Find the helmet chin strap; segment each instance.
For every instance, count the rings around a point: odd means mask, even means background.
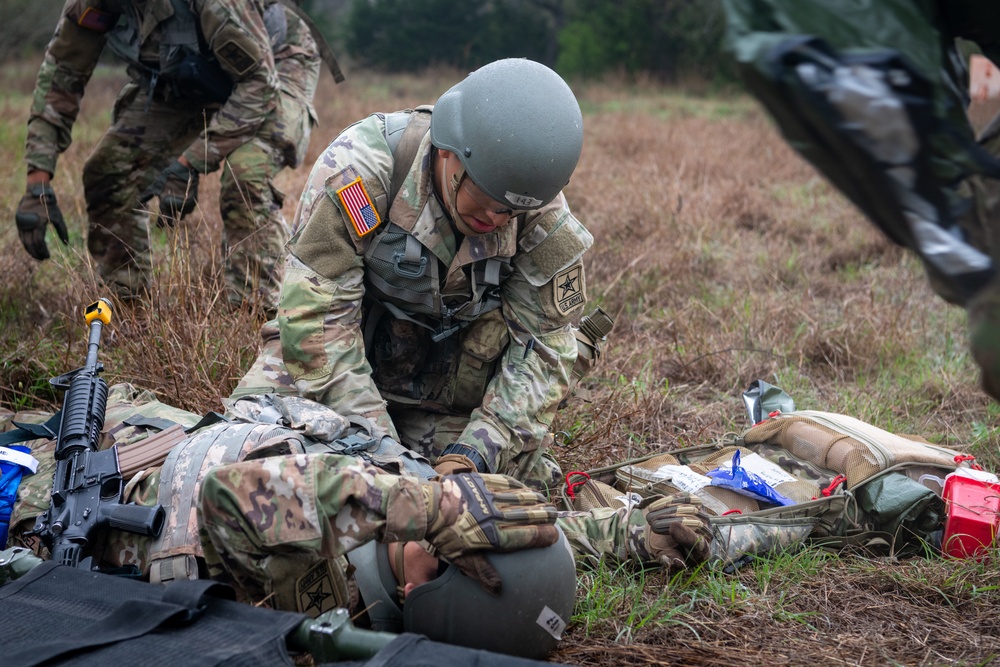
[[[397,588],[396,590],[398,602],[402,605],[405,599],[405,583],[406,581],[404,571],[404,549],[407,543],[403,542],[396,544],[395,555],[395,561],[397,580]]]
[[[450,181],[446,180],[447,170],[447,166],[449,158],[445,157],[442,172],[442,188],[444,192],[447,212],[453,223],[459,216],[457,209],[457,193],[466,175],[465,167],[460,162],[460,166],[456,172],[451,176]]]

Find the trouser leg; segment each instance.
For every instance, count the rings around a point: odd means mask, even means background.
[[[149,213],[138,202],[139,195],[198,132],[200,114],[153,101],[146,110],[146,96],[133,87],[130,99],[119,97],[114,120],[86,162],[82,177],[88,217],[88,249],[102,278],[122,297],[136,297],[149,288],[152,273],[149,232]]]
[[[284,245],[288,238],[288,228],[281,209],[284,197],[273,181],[280,168],[280,158],[263,142],[251,141],[235,150],[224,163],[220,193],[220,207],[223,224],[223,249],[227,297],[231,304],[256,303],[269,310],[276,310],[283,270],[282,265]]]

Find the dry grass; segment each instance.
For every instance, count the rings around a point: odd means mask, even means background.
[[[585,112],[586,140],[582,162],[567,191],[573,209],[597,239],[586,260],[589,296],[618,319],[602,366],[591,381],[592,403],[574,402],[558,416],[556,427],[568,436],[557,452],[566,469],[586,469],[656,450],[714,440],[745,425],[739,393],[757,377],[789,390],[801,407],[848,413],[897,432],[918,433],[936,442],[973,451],[991,467],[998,467],[996,409],[981,393],[966,351],[964,314],[935,298],[914,259],[888,242],[784,144],[757,106],[745,97],[711,98],[644,84],[604,83],[577,86]],[[758,562],[733,576],[704,572],[671,580],[659,573],[605,577],[601,572],[583,575],[578,615],[556,660],[591,665],[986,664],[1000,654],[996,569],[965,562],[914,560],[901,563],[818,557]],[[50,407],[55,397],[43,387],[49,376],[81,364],[84,339],[78,308],[99,293],[83,250],[83,208],[78,174],[104,126],[120,73],[101,71],[88,92],[74,144],[62,160],[56,186],[71,228],[72,246],[42,265],[26,258],[9,224],[0,251],[0,408]],[[163,401],[200,412],[216,408],[255,354],[260,314],[251,309],[229,313],[217,303],[217,285],[172,248],[172,238],[157,235],[159,276],[150,302],[121,310],[103,355],[109,381],[127,380],[158,391]],[[320,119],[308,160],[309,164],[342,126],[376,110],[388,111],[434,100],[460,73],[441,71],[416,78],[355,75],[341,88],[324,76],[316,103]],[[20,156],[35,62],[1,68],[0,142],[9,156],[0,169],[8,186],[0,197],[9,222],[24,184]],[[218,233],[213,178],[207,178],[201,207],[188,232],[208,238]],[[282,176],[289,219],[308,168]]]

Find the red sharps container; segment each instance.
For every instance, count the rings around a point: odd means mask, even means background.
[[[984,557],[986,549],[994,545],[1000,524],[1000,484],[995,476],[989,473],[962,469],[961,472],[952,473],[946,476],[942,495],[946,503],[946,519],[942,545],[943,554],[956,558]]]

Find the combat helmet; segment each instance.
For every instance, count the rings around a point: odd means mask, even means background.
[[[544,65],[530,60],[513,58],[496,61],[477,70],[443,94],[435,104],[431,120],[431,141],[435,147],[450,151],[458,157],[468,177],[492,199],[520,210],[538,208],[553,200],[568,182],[580,158],[583,140],[582,113],[573,92],[559,75]]]
[[[560,528],[558,541],[549,547],[502,553],[492,552],[484,555],[501,576],[503,589],[499,596],[490,595],[477,581],[463,575],[455,565],[451,565],[437,578],[414,589],[407,595],[403,607],[403,627],[408,632],[423,634],[436,641],[535,659],[543,658],[554,649],[573,611],[576,583],[574,560],[568,541]]]

